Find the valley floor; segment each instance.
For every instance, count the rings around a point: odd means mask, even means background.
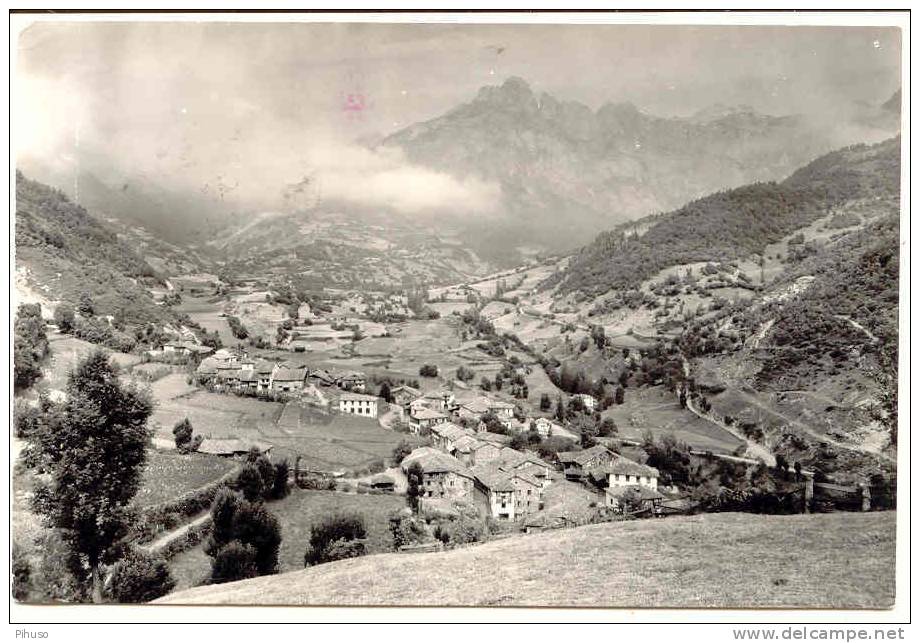
[[[383,554],[333,563],[286,574],[186,590],[159,599],[159,603],[182,604],[477,606],[679,607],[737,608],[756,607],[841,608],[884,608],[892,605],[895,597],[895,512],[777,516],[727,513],[600,524],[516,537],[441,553],[415,554]]]

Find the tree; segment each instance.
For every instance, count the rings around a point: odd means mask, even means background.
[[[240,471],[237,478],[237,483],[245,499],[250,502],[255,502],[262,498],[264,489],[263,482],[260,472],[256,465],[251,463],[245,465]]]
[[[274,485],[275,469],[271,462],[266,455],[262,454],[255,462],[255,465],[258,470],[262,485],[262,498],[270,498]]]
[[[95,313],[95,305],[92,299],[88,293],[84,292],[80,294],[76,310],[83,317],[92,317]]]
[[[461,381],[466,382],[470,381],[474,378],[475,372],[467,366],[462,365],[457,368],[456,375],[457,379]]]
[[[492,387],[492,381],[485,377],[481,377],[480,387],[485,391],[490,391]]]
[[[480,421],[485,424],[486,430],[493,433],[502,434],[507,434],[507,430],[498,417],[493,412],[487,412],[480,417]]]
[[[360,514],[353,512],[343,512],[324,517],[311,528],[311,535],[309,544],[305,552],[305,566],[317,565],[344,557],[351,557],[364,554],[363,542],[366,537],[366,529],[364,519]]]
[[[419,375],[425,377],[438,377],[438,366],[430,364],[426,364],[421,366],[419,370]]]
[[[413,462],[407,470],[407,503],[413,512],[418,512],[419,498],[422,494],[421,486],[423,479],[423,471],[421,465],[417,462]]]
[[[174,435],[176,447],[180,452],[188,452],[193,439],[193,428],[188,418],[186,417],[175,425],[172,431]]]
[[[37,304],[21,304],[17,311],[14,324],[14,383],[16,388],[29,388],[42,374],[40,364],[50,351],[45,329],[45,323],[41,315],[41,307]]]
[[[54,312],[54,321],[61,333],[70,333],[74,330],[75,320],[75,310],[70,304],[64,303],[60,303],[56,308]]]
[[[404,440],[403,440],[393,448],[392,456],[396,465],[400,464],[406,456],[407,456],[412,452],[413,448],[412,444]]]
[[[385,381],[381,384],[378,396],[388,403],[390,403],[393,401],[392,394],[390,386],[388,382]]]
[[[176,586],[166,560],[161,557],[149,554],[133,548],[127,555],[113,566],[106,588],[106,595],[117,603],[147,603],[167,594]]]
[[[595,344],[599,348],[603,348],[606,344],[606,339],[605,330],[603,326],[597,325],[592,327],[591,333],[591,337]]]
[[[240,504],[233,518],[232,524],[234,539],[245,545],[251,546],[255,551],[254,562],[259,575],[273,574],[277,572],[278,564],[278,554],[282,538],[280,525],[276,517],[266,509],[264,505],[245,502]]]
[[[290,491],[289,484],[290,468],[287,460],[282,460],[274,464],[273,482],[270,495],[271,499],[280,499],[286,497]]]
[[[542,393],[540,401],[540,411],[546,412],[550,410],[552,406],[552,402],[550,397],[548,393]]]
[[[48,417],[49,426],[35,436],[32,444],[37,457],[50,474],[50,481],[39,484],[34,499],[34,506],[50,526],[59,532],[70,553],[73,573],[80,582],[90,586],[93,602],[101,602],[103,598],[102,566],[116,561],[129,526],[129,506],[139,487],[147,455],[146,449],[151,435],[146,424],[152,410],[151,401],[144,393],[119,381],[117,372],[103,352],[95,350],[77,365],[67,381],[68,400]]]
[[[208,556],[214,558],[221,547],[233,540],[233,519],[240,504],[239,496],[229,488],[225,487],[219,490],[212,503],[211,510],[212,526],[211,535],[205,546],[205,551]]]
[[[598,435],[602,437],[608,437],[617,435],[618,431],[618,428],[613,418],[608,417],[603,419],[598,428]]]
[[[257,554],[253,546],[244,544],[239,541],[234,540],[221,547],[216,553],[212,561],[211,576],[211,582],[216,584],[257,577],[259,575],[255,560]]]
[[[277,559],[281,541],[281,529],[277,519],[261,505],[242,500],[233,492],[225,488],[220,491],[212,504],[211,512],[212,522],[212,533],[205,547],[205,553],[212,558],[212,582],[226,582],[259,575],[271,574],[277,571]]]
[[[623,404],[625,399],[625,391],[623,386],[618,386],[615,392],[614,398],[615,404],[619,405]]]
[[[557,402],[555,414],[555,418],[560,422],[565,422],[566,418],[566,413],[564,404],[562,396],[558,394],[557,398]]]

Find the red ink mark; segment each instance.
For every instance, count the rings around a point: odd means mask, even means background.
[[[366,102],[363,94],[347,94],[343,106],[343,111],[350,112],[362,112],[366,107]]]

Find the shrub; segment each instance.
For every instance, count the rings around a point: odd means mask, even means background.
[[[338,513],[326,517],[312,526],[310,542],[305,553],[305,566],[317,565],[329,561],[330,549],[336,541],[363,541],[366,537],[366,530],[364,520],[360,514],[351,512],[347,513]],[[340,544],[339,549],[343,548]]]
[[[259,470],[255,464],[246,464],[240,471],[237,480],[238,486],[247,501],[254,502],[262,498],[263,492],[263,481]]]
[[[327,549],[324,562],[329,562],[346,559],[359,557],[366,554],[365,540],[350,540],[340,539],[332,543]]]
[[[75,323],[75,313],[74,309],[70,304],[62,303],[55,308],[54,315],[54,322],[62,333],[69,333],[73,331]]]
[[[166,561],[161,557],[151,555],[133,548],[125,557],[114,565],[107,586],[107,595],[116,603],[147,603],[168,593],[175,587],[175,581],[172,577]]]
[[[407,456],[412,452],[413,448],[412,444],[404,440],[395,446],[392,453],[392,457],[396,465],[400,464],[406,456]]]
[[[437,365],[425,364],[420,367],[419,371],[419,375],[425,377],[437,377],[439,372]]]
[[[176,423],[172,431],[175,439],[176,448],[181,452],[188,452],[191,444],[193,435],[193,428],[188,418],[186,416],[182,421]]]
[[[272,499],[280,499],[286,497],[289,492],[289,465],[286,459],[274,464],[273,481],[270,495]]]
[[[216,584],[256,577],[259,573],[255,562],[256,554],[255,550],[251,545],[247,545],[234,540],[226,544],[217,551],[212,563],[211,582]]]
[[[11,554],[11,565],[12,585],[11,592],[13,597],[16,601],[23,602],[29,598],[32,572],[30,563],[26,554],[14,543]]]
[[[234,516],[232,525],[234,538],[244,544],[253,547],[255,551],[254,562],[260,575],[272,574],[277,572],[278,562],[278,553],[282,539],[281,534],[281,528],[277,518],[260,504],[241,503]]]

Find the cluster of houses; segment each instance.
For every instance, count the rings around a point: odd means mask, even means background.
[[[605,505],[615,511],[623,511],[629,509],[650,510],[654,512],[660,506],[664,496],[658,492],[659,471],[653,467],[645,465],[613,452],[601,444],[583,450],[557,453],[557,461],[566,479],[572,481],[587,482],[599,487],[606,487],[605,496]]]
[[[296,395],[302,393],[312,379],[318,383],[337,387],[344,391],[338,400],[339,411],[376,419],[378,412],[378,398],[363,394],[367,380],[362,373],[347,373],[337,376],[323,370],[312,371],[304,365],[295,365],[251,358],[246,355],[227,349],[221,349],[200,362],[194,374],[199,384],[212,385],[219,389],[245,392]]]
[[[401,462],[402,471],[407,472],[416,463],[421,471],[421,495],[423,499],[465,499],[481,507],[487,516],[504,521],[514,521],[543,509],[543,492],[551,483],[552,466],[535,456],[512,449],[507,444],[507,436],[484,432],[479,432],[448,422],[433,427],[431,433],[433,446],[416,448]]]
[[[541,417],[530,420],[520,420],[515,417],[515,406],[510,403],[485,396],[480,396],[464,401],[458,401],[452,391],[444,389],[424,393],[410,386],[403,385],[393,388],[391,392],[393,403],[413,433],[428,433],[440,425],[453,422],[462,422],[466,424],[479,423],[478,431],[488,430],[482,421],[484,416],[494,416],[507,431],[517,433],[535,430],[543,437],[564,433],[564,428],[549,419]]]
[[[399,464],[405,474],[416,464],[421,472],[420,494],[424,502],[446,500],[467,500],[482,508],[487,516],[503,521],[517,521],[532,516],[544,508],[544,492],[552,483],[554,466],[532,454],[519,451],[508,446],[508,436],[476,431],[447,421],[431,428],[432,446],[416,448]],[[615,512],[658,512],[664,497],[658,490],[659,470],[612,452],[601,444],[587,449],[557,454],[555,464],[568,482],[583,482],[593,487],[605,487],[605,506]]]

